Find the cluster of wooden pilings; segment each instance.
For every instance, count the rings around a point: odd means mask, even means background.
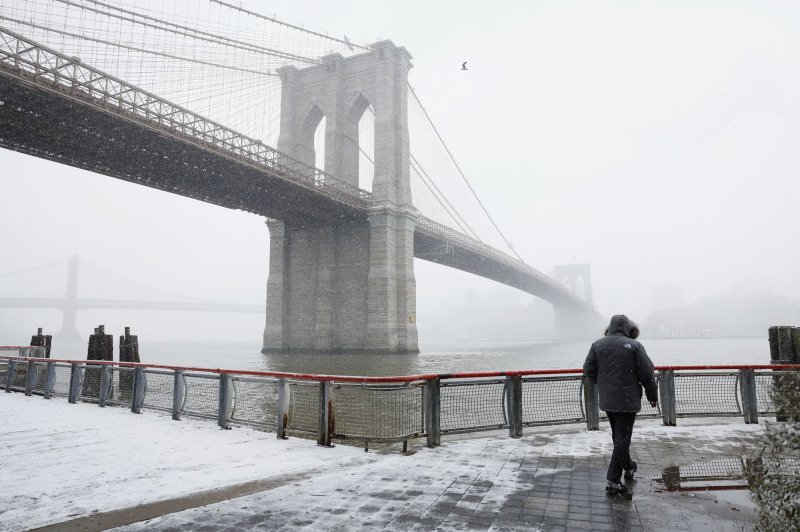
[[[106,334],[104,325],[99,325],[89,339],[87,353],[87,361],[114,361],[114,346],[113,335]],[[138,336],[130,334],[130,327],[125,327],[125,334],[119,337],[119,362],[140,362]],[[92,368],[87,368],[82,385],[82,393],[86,396],[95,396],[99,393],[101,376],[100,369]],[[45,357],[49,359],[52,345],[52,335],[43,335],[43,328],[38,328],[37,333],[31,337],[30,347],[45,347]],[[119,386],[122,391],[131,391],[133,384],[133,372],[120,373],[119,380]]]

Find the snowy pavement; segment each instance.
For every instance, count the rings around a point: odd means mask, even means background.
[[[406,455],[396,450],[376,452],[340,445],[326,449],[304,439],[278,440],[275,435],[244,428],[223,431],[211,422],[185,419],[178,422],[158,413],[133,414],[122,409],[1,393],[0,406],[3,422],[0,432],[0,530],[23,530],[50,525],[52,530],[99,530],[121,525],[123,530],[291,530],[305,527],[316,530],[481,530],[590,529],[599,530],[750,529],[754,512],[746,496],[720,492],[657,493],[658,485],[649,478],[667,467],[747,454],[762,426],[745,424],[739,419],[680,419],[680,427],[665,427],[655,420],[638,420],[631,452],[641,465],[632,501],[606,497],[602,489],[611,446],[607,425],[600,431],[586,432],[580,425],[528,428],[521,440],[499,433],[443,442],[441,448],[426,449],[419,440]]]

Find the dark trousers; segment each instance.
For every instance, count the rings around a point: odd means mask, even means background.
[[[633,466],[629,452],[632,435],[633,427],[635,421],[636,413],[618,412],[606,412],[612,429],[612,437],[614,446],[610,464],[607,473],[607,480],[616,483],[620,483],[622,475],[623,469],[631,469]]]

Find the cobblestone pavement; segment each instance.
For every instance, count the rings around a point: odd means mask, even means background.
[[[628,530],[751,530],[755,512],[745,491],[661,492],[664,486],[651,479],[665,468],[730,457],[739,459],[752,450],[758,429],[739,420],[680,420],[680,427],[663,427],[655,420],[637,421],[631,453],[640,465],[631,500],[604,494],[605,473],[610,455],[610,433],[606,424],[599,432],[587,432],[578,425],[527,429],[524,438],[512,439],[500,432],[464,441],[445,441],[439,449],[415,448],[405,455],[391,449],[377,460],[333,470],[318,470],[305,477],[269,490],[132,524],[117,530],[285,530],[306,529],[339,531],[352,530]]]

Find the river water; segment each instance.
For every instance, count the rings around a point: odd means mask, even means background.
[[[574,342],[532,341],[503,343],[494,342],[473,342],[427,343],[421,347],[421,353],[417,355],[383,355],[351,354],[345,355],[261,354],[259,343],[184,343],[140,342],[140,353],[143,363],[232,369],[263,370],[327,374],[377,376],[478,371],[581,368],[591,341]],[[641,339],[655,365],[738,364],[769,364],[769,346],[766,336],[760,338]],[[54,346],[53,358],[85,358],[86,348],[80,346],[66,347],[61,351]]]

